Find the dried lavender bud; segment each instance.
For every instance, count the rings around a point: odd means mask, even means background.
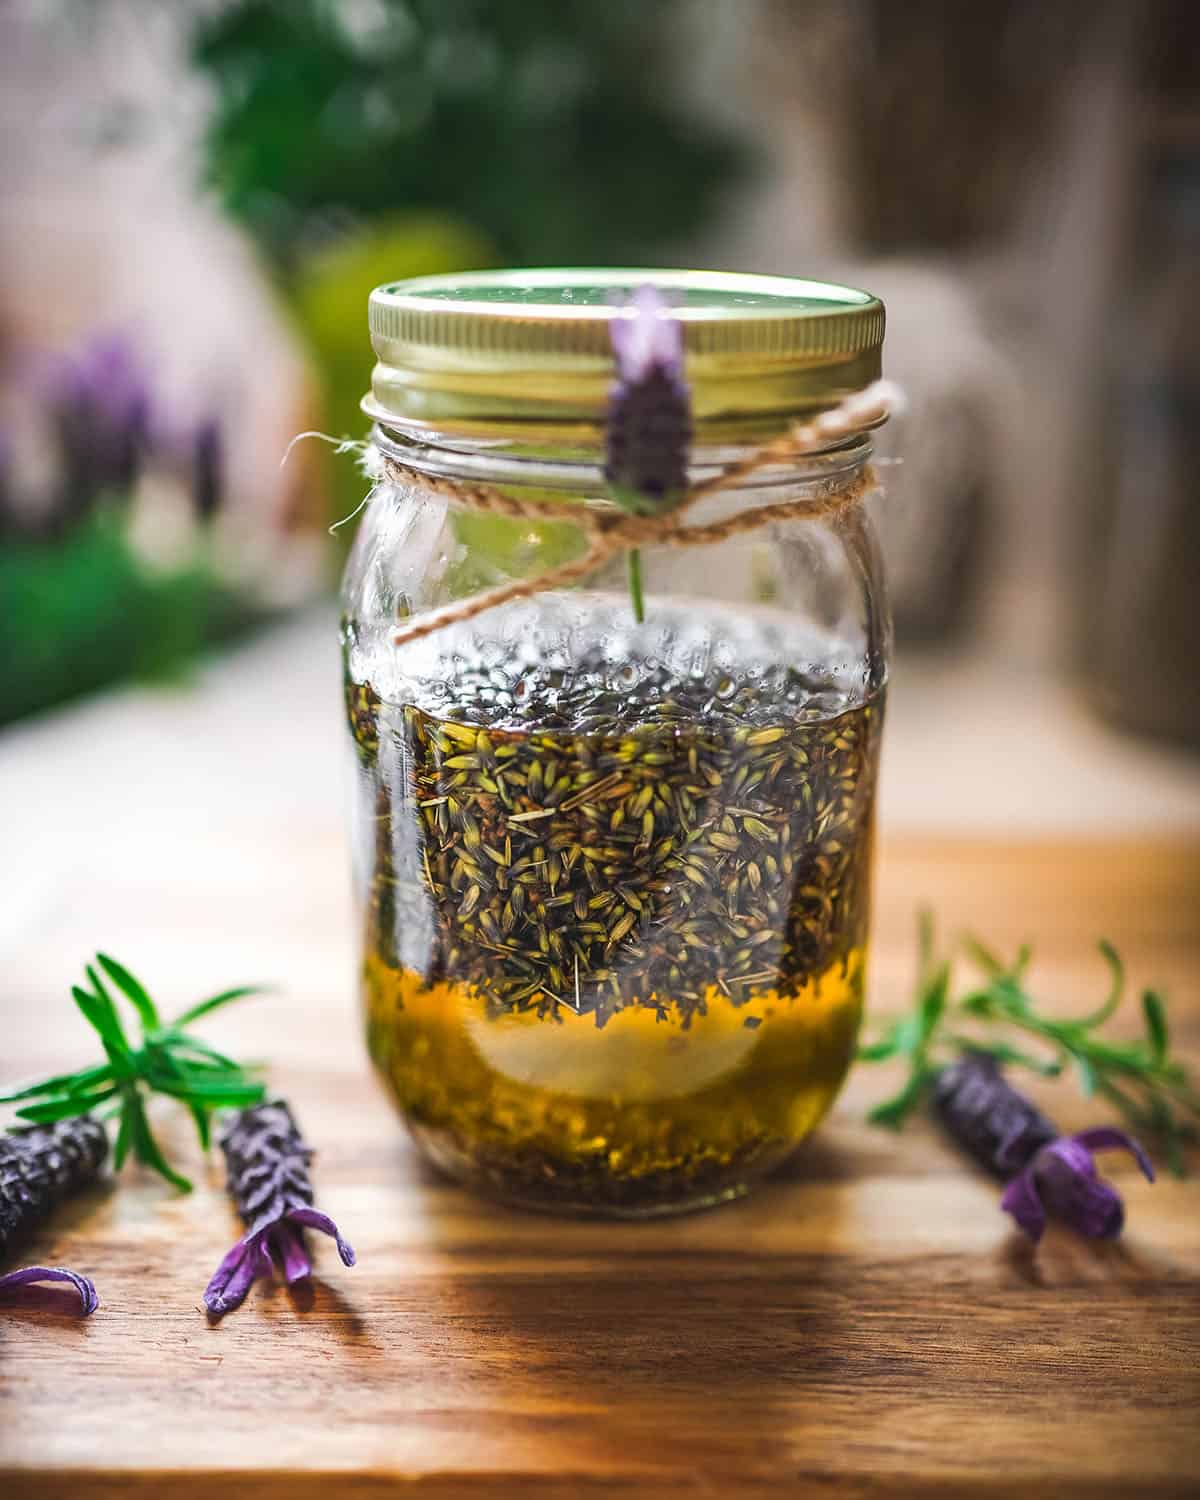
[[[109,1142],[102,1126],[88,1115],[47,1124],[17,1128],[0,1137],[0,1255],[46,1218],[56,1204],[94,1179],[106,1156]],[[91,1313],[99,1303],[92,1281],[65,1268],[36,1266],[23,1268],[0,1276],[0,1291],[18,1289],[35,1282],[64,1281],[73,1285],[79,1294],[84,1315]]]
[[[605,476],[616,500],[626,509],[653,514],[673,507],[686,491],[688,457],[692,431],[689,389],[683,377],[682,327],[659,292],[650,284],[639,287],[631,296],[634,317],[614,316],[610,324],[618,378],[610,390],[607,415]]]
[[[1097,1175],[1092,1151],[1115,1148],[1131,1151],[1148,1179],[1153,1181],[1153,1169],[1139,1143],[1115,1127],[1095,1127],[1071,1137],[1062,1137],[1036,1107],[1005,1080],[994,1056],[971,1052],[940,1072],[934,1084],[932,1106],[949,1134],[983,1166],[997,1176],[1009,1180],[1000,1205],[1036,1244],[1043,1234],[1048,1213],[1058,1217],[1077,1232],[1091,1238],[1113,1238],[1121,1232],[1125,1209],[1117,1189]]]
[[[1005,1079],[995,1058],[988,1054],[971,1052],[939,1072],[933,1086],[932,1108],[946,1130],[984,1169],[1005,1181],[1028,1163],[1040,1149],[1056,1139],[1059,1133],[1050,1121]]]
[[[1035,1243],[1042,1237],[1048,1213],[1054,1215],[1088,1238],[1116,1238],[1124,1225],[1124,1206],[1117,1188],[1098,1176],[1092,1153],[1100,1149],[1123,1149],[1133,1154],[1148,1181],[1155,1180],[1152,1165],[1138,1142],[1116,1127],[1100,1126],[1056,1140],[1041,1148],[1005,1189],[1000,1205]]]
[[[55,1205],[95,1178],[107,1154],[108,1144],[103,1125],[86,1115],[49,1124],[20,1127],[0,1136],[0,1254],[44,1220]]]
[[[223,1131],[220,1142],[228,1168],[227,1186],[248,1232],[222,1260],[204,1293],[205,1306],[217,1318],[241,1304],[256,1278],[272,1275],[278,1265],[289,1284],[310,1275],[312,1268],[302,1233],[305,1227],[318,1229],[334,1238],[343,1264],[353,1266],[356,1256],[331,1219],[312,1206],[314,1196],[308,1169],[313,1153],[304,1141],[285,1102],[273,1101],[237,1112]]]

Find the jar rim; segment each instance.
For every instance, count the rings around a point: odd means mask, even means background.
[[[702,442],[763,440],[797,418],[835,404],[879,377],[885,316],[881,300],[856,288],[806,279],[720,271],[589,268],[542,268],[419,278],[376,287],[369,299],[370,338],[378,360],[362,408],[374,421],[478,437],[523,435],[536,441],[585,445],[602,428],[613,367],[610,320],[633,315],[613,303],[650,282],[671,302],[682,331],[697,437]]]

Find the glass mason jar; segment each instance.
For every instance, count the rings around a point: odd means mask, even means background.
[[[712,272],[496,272],[395,284],[371,294],[374,488],[344,575],[345,696],[356,758],[352,840],[362,929],[362,983],[369,1050],[421,1149],[451,1175],[510,1202],[540,1209],[637,1217],[697,1208],[738,1196],[788,1156],[830,1107],[851,1062],[861,1016],[868,933],[874,797],[890,643],[889,617],[871,521],[860,504],[819,519],[779,520],[700,548],[643,548],[645,621],[636,623],[619,558],[572,587],[537,593],[396,645],[402,622],[513,578],[532,577],[584,550],[578,524],[484,514],[456,499],[453,481],[604,508],[603,435],[613,294],[650,279],[677,302],[693,404],[692,478],[698,480],[878,376],[884,311],[869,295],[817,283]],[[765,470],[692,508],[696,522],[842,488],[871,454],[866,433],[807,458]]]

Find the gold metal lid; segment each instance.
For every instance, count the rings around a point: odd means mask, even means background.
[[[593,440],[602,423],[614,371],[609,326],[616,302],[642,283],[651,282],[670,299],[681,321],[698,438],[713,443],[762,436],[797,416],[833,404],[879,377],[884,326],[883,303],[866,292],[828,283],[754,274],[680,270],[550,268],[483,272],[421,278],[380,286],[369,297],[370,338],[378,360],[362,409],[382,425],[454,435],[568,442]]]

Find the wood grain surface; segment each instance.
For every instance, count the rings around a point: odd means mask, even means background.
[[[266,1286],[215,1329],[202,1316],[199,1292],[237,1230],[213,1160],[205,1168],[181,1121],[162,1111],[160,1129],[201,1183],[189,1199],[136,1172],[67,1206],[23,1258],[65,1261],[97,1279],[103,1307],[83,1323],[50,1291],[0,1311],[0,1495],[8,1497],[204,1497],[535,1496],[1177,1496],[1200,1494],[1200,1185],[1164,1178],[1151,1187],[1113,1157],[1130,1216],[1122,1242],[1093,1246],[1052,1231],[1035,1256],[997,1209],[997,1193],[922,1122],[898,1137],[864,1126],[863,1111],[894,1082],[884,1070],[858,1068],[831,1118],[789,1170],[744,1203],[694,1217],[637,1225],[552,1220],[486,1206],[423,1170],[365,1067],[357,1029],[344,855],[335,837],[306,837],[303,815],[283,827],[221,831],[221,879],[73,851],[70,878],[45,917],[21,938],[0,995],[1,1079],[83,1059],[88,1043],[66,990],[89,948],[108,946],[172,1005],[244,979],[278,979],[281,988],[211,1027],[213,1039],[265,1057],[318,1149],[317,1197],[356,1245],[360,1264],[346,1271],[322,1240],[316,1280],[297,1294]],[[1096,999],[1104,977],[1092,943],[1102,933],[1120,945],[1135,980],[1167,988],[1179,1044],[1200,1057],[1200,846],[1128,843],[1027,844],[885,841],[880,860],[872,990],[877,1015],[905,1005],[913,965],[913,911],[928,901],[951,930],[974,926],[995,945],[1037,941],[1036,987],[1065,1011]],[[1097,1118],[1069,1087],[1042,1090],[1065,1128]]]

